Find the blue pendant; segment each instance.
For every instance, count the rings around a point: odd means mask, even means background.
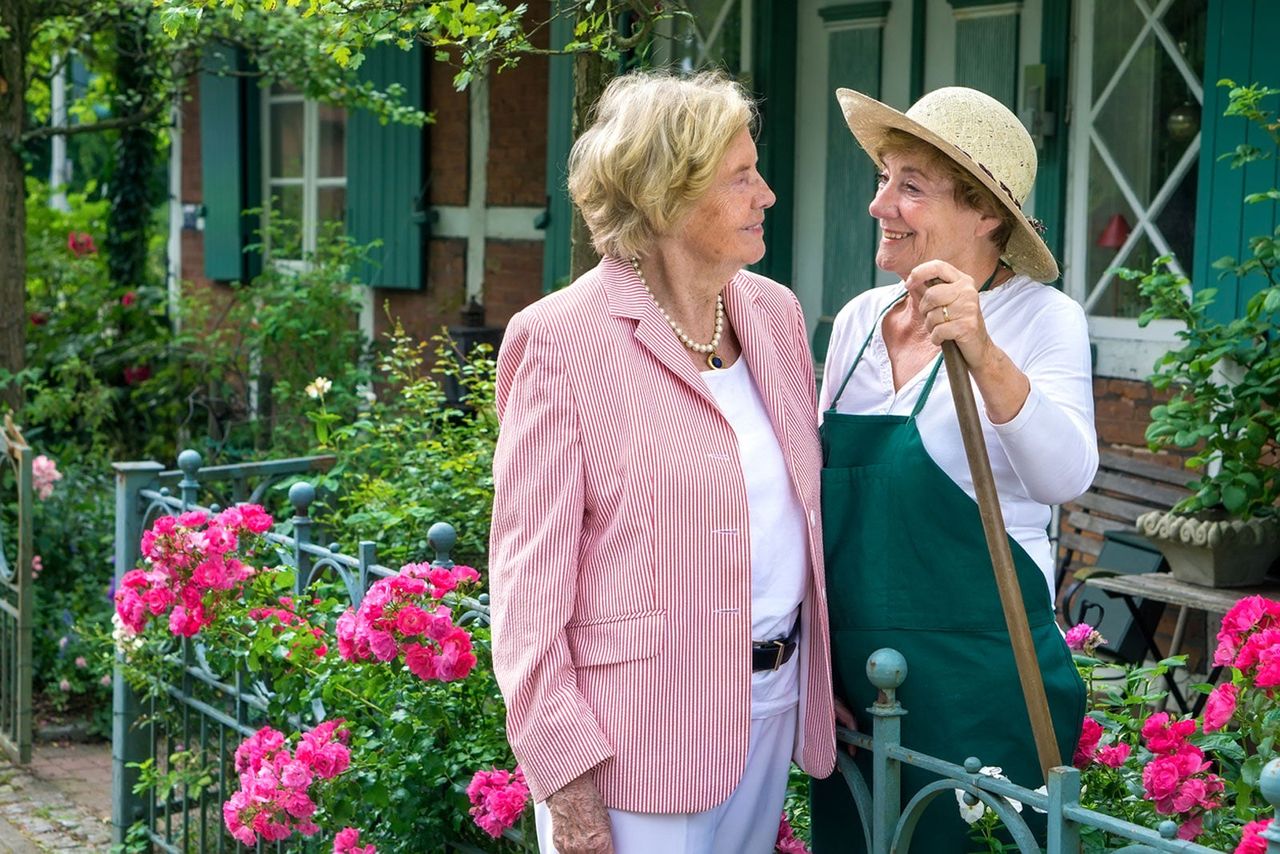
[[[723,369],[725,365],[723,359],[713,352],[707,355],[707,363],[711,369],[718,370]]]

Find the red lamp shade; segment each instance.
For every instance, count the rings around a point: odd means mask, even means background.
[[[1131,231],[1131,227],[1122,213],[1116,213],[1108,222],[1096,242],[1097,246],[1104,248],[1117,249],[1123,246]]]

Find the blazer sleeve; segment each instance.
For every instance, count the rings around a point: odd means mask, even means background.
[[[494,501],[490,556],[490,585],[494,671],[507,705],[507,736],[535,800],[540,801],[614,754],[593,712],[580,692],[564,629],[574,610],[585,491],[583,453],[573,387],[553,335],[537,318],[521,312],[509,323],[498,358],[497,405],[501,426],[494,459]]]

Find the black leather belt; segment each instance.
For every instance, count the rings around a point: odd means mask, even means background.
[[[765,641],[752,641],[752,673],[778,669],[794,655],[798,644],[799,626],[798,619],[786,637]]]

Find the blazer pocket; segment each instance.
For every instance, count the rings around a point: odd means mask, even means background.
[[[566,626],[565,631],[573,663],[577,668],[613,664],[650,658],[661,652],[665,638],[666,616],[665,609],[591,620]]]

